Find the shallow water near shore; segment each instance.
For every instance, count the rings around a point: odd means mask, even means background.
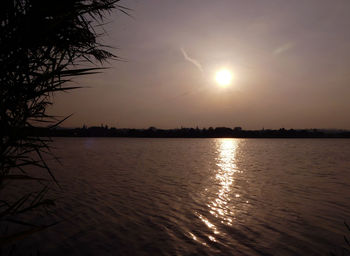
[[[49,255],[326,255],[346,247],[343,236],[349,235],[343,221],[350,221],[350,140],[342,139],[148,139],[126,138],[54,138],[54,154],[61,158],[62,166],[52,161],[51,166],[63,190],[59,194],[60,199],[54,213],[55,218],[64,220],[59,224],[32,237],[21,245],[27,250]]]

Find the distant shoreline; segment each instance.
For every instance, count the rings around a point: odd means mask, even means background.
[[[288,130],[283,128],[276,130],[267,129],[257,130],[244,130],[240,127],[230,128],[225,127],[207,128],[200,129],[198,128],[161,129],[153,127],[146,129],[126,129],[108,128],[107,126],[93,127],[84,127],[82,128],[74,128],[70,129],[66,128],[58,128],[52,129],[42,128],[29,130],[29,134],[37,136],[60,137],[120,137],[143,138],[350,138],[350,131],[344,130],[305,129],[290,129]]]

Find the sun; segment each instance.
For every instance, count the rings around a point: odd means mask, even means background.
[[[231,84],[232,82],[233,76],[231,71],[227,69],[222,69],[218,71],[217,70],[215,77],[216,82],[220,85],[220,86],[225,87]]]

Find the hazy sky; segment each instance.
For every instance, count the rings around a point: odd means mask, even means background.
[[[118,48],[114,52],[128,61],[109,63],[111,68],[102,74],[86,77],[80,80],[80,85],[92,87],[55,96],[52,112],[61,115],[75,114],[65,122],[65,126],[100,125],[101,123],[117,127],[147,128],[152,125],[160,128],[225,126],[230,127],[241,126],[245,129],[276,128],[350,128],[350,0],[175,0],[137,0],[121,2],[132,9],[133,18],[117,13],[113,14],[106,29],[109,34],[103,38],[103,42]],[[222,89],[214,80],[215,73],[222,67],[230,69],[235,74],[231,86]]]

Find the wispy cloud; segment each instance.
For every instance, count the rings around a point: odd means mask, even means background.
[[[294,48],[295,44],[294,42],[289,42],[287,43],[283,45],[282,45],[276,49],[274,50],[274,54],[277,55],[285,52],[293,48]]]
[[[203,69],[201,64],[200,63],[200,62],[195,59],[191,58],[187,53],[184,48],[180,48],[183,55],[185,59],[186,60],[188,61],[197,67],[199,71],[201,71],[203,74]]]

